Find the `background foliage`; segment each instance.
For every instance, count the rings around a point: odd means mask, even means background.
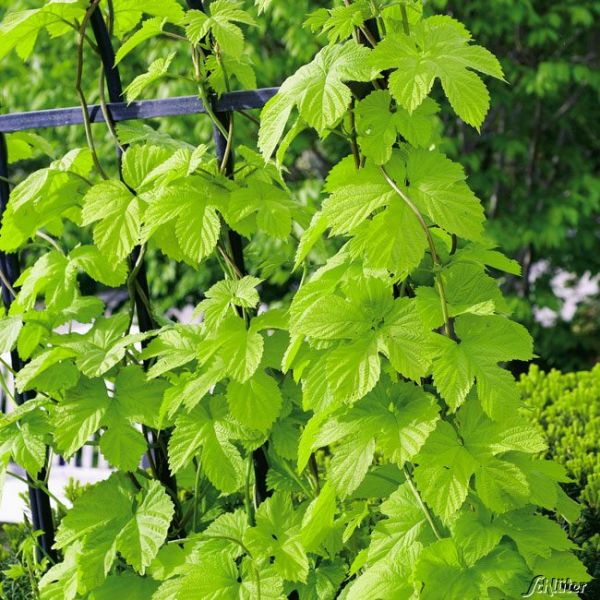
[[[594,598],[599,594],[600,570],[600,464],[598,460],[598,441],[600,437],[600,364],[589,371],[563,374],[555,370],[545,374],[534,365],[528,374],[521,377],[520,385],[527,408],[523,413],[544,435],[548,443],[547,456],[556,460],[566,468],[573,481],[566,487],[570,496],[585,506],[580,518],[575,524],[568,526],[569,534],[581,547],[580,555],[595,578],[588,591],[589,598]]]

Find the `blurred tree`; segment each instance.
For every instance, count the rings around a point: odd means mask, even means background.
[[[467,3],[448,0],[433,0],[432,5],[468,23],[476,40],[500,56],[509,86],[497,83],[490,86],[494,104],[480,136],[458,121],[453,126],[461,142],[446,150],[460,157],[471,173],[470,183],[487,205],[493,235],[504,249],[523,264],[524,278],[505,283],[511,292],[516,316],[534,332],[544,366],[563,366],[568,353],[569,368],[584,368],[598,359],[598,345],[590,343],[598,328],[581,327],[581,310],[575,323],[558,322],[556,327],[546,328],[534,323],[533,306],[559,308],[559,300],[550,292],[551,275],[560,269],[579,274],[600,272],[600,234],[599,221],[600,199],[600,81],[599,30],[600,4],[597,0],[530,0],[522,2],[507,0],[476,0]],[[548,262],[548,275],[530,283],[529,276],[532,265],[543,259]]]

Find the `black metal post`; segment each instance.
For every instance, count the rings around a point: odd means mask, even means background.
[[[263,446],[254,450],[252,455],[255,478],[255,495],[256,503],[260,504],[271,495],[267,485],[268,464],[266,455],[267,442]],[[243,275],[247,274],[244,258],[242,238],[238,233],[230,229],[228,233],[229,242],[232,253],[232,258],[238,271]],[[215,123],[213,127],[213,134],[216,150],[216,155],[220,165],[223,161],[227,150],[227,140]],[[213,96],[213,112],[223,126],[225,130],[229,130],[233,113],[228,111],[219,111],[216,101],[216,97]],[[230,149],[225,167],[225,176],[233,179],[234,169],[234,156],[233,149]],[[187,0],[188,8],[206,12],[202,0]]]
[[[42,534],[38,539],[37,557],[40,561],[46,555],[55,561],[56,556],[52,547],[54,543],[54,526],[49,496],[41,490],[30,485],[28,489],[32,516],[32,525],[35,530],[41,530]],[[8,183],[8,155],[5,137],[0,131],[0,216],[4,213],[8,204],[10,191]],[[20,273],[20,268],[17,254],[0,253],[0,266],[8,283],[12,287]],[[12,369],[17,372],[25,365],[15,349],[11,354]],[[9,289],[2,281],[2,299],[8,311],[13,299]],[[18,393],[15,387],[15,401],[20,405],[34,396],[30,393]],[[45,466],[36,476],[38,480],[43,481],[47,475]],[[32,483],[32,479],[28,473],[27,479]]]
[[[110,102],[118,102],[122,101],[123,91],[122,84],[118,68],[115,65],[115,55],[108,30],[100,9],[98,7],[93,13],[90,19],[92,30],[97,43],[103,67]],[[170,435],[166,430],[156,436],[152,431],[152,438],[156,437],[158,442],[158,448],[150,450],[156,470],[156,474],[161,483],[173,494],[177,493],[176,478],[170,473],[166,451]],[[156,327],[154,320],[143,300],[143,295],[147,300],[150,296],[145,265],[143,261],[136,275],[136,283],[135,302],[139,328],[141,332],[150,331]],[[137,263],[141,249],[137,246],[133,251],[129,259],[131,267]],[[121,149],[117,146],[117,154],[120,170],[122,156]]]

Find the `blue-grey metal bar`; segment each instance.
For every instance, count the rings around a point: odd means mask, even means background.
[[[184,96],[172,98],[145,100],[128,104],[124,102],[112,102],[107,105],[111,116],[114,122],[203,113],[207,112],[204,105],[196,96]],[[80,107],[62,108],[0,115],[0,132],[5,133],[62,126],[83,125],[82,111]],[[277,92],[278,88],[263,88],[250,91],[240,91],[223,94],[214,104],[216,112],[232,112],[263,107]],[[89,105],[90,122],[96,123],[105,122],[100,105]]]

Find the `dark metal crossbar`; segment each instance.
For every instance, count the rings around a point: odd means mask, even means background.
[[[201,100],[194,96],[183,96],[171,98],[148,100],[130,103],[118,102],[107,104],[109,114],[114,122],[193,114],[206,113],[206,109]],[[15,113],[0,115],[0,132],[5,133],[63,126],[80,125],[84,123],[81,107],[64,108]],[[278,88],[263,88],[249,91],[240,91],[223,94],[219,99],[215,99],[213,110],[217,113],[262,108],[268,100],[277,93]],[[90,105],[88,109],[91,123],[99,123],[105,121],[100,105]]]

